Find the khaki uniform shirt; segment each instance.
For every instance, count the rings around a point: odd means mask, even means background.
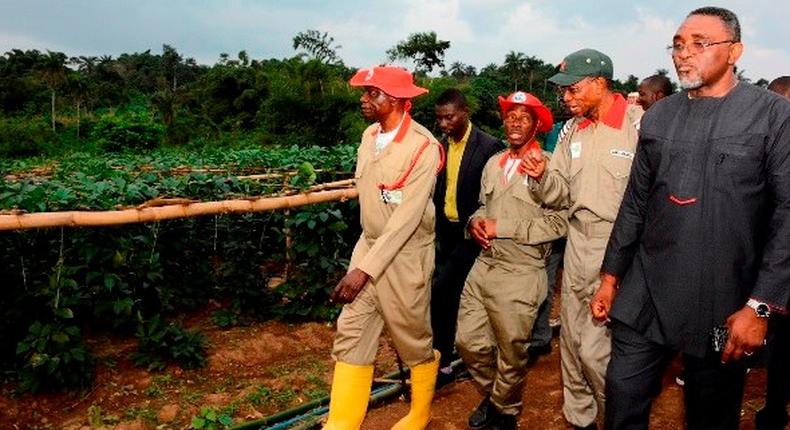
[[[492,265],[545,267],[545,258],[550,252],[552,241],[564,236],[567,231],[566,211],[550,210],[544,207],[537,192],[530,186],[532,179],[517,171],[506,183],[504,179],[504,167],[509,152],[506,150],[491,157],[487,163],[483,172],[481,181],[480,208],[469,218],[482,217],[496,219],[496,236],[488,250],[482,251],[478,259]]]
[[[358,152],[358,160],[355,175],[359,196],[362,233],[359,241],[366,241],[369,249],[364,256],[355,251],[352,257],[351,268],[358,268],[377,280],[400,251],[434,246],[434,235],[435,209],[431,197],[435,183],[436,173],[440,166],[441,146],[427,129],[406,117],[396,138],[377,155],[375,151],[375,143],[378,125],[372,125],[365,130]],[[411,169],[404,183],[394,189],[382,191],[381,186],[392,188]],[[422,154],[416,156],[422,147]]]
[[[612,224],[615,220],[628,180],[638,138],[638,125],[643,111],[627,104],[622,95],[616,94],[614,104],[606,117],[596,124],[586,119],[576,120],[576,124],[559,143],[541,181],[544,200],[548,205],[569,208],[568,216],[571,220],[576,219],[584,223],[590,223],[602,220]]]

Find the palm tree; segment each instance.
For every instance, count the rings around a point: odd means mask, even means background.
[[[56,131],[56,117],[55,113],[56,107],[56,92],[64,81],[66,77],[67,69],[65,65],[67,58],[64,53],[47,51],[47,55],[43,56],[37,68],[39,74],[50,91],[51,95],[51,123],[53,132]]]
[[[527,66],[527,59],[524,53],[512,51],[510,51],[506,56],[502,67],[504,72],[512,78],[514,85],[514,91],[517,91],[519,86],[519,78],[523,76],[526,72]]]

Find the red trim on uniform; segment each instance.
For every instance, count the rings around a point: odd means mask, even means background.
[[[411,122],[411,117],[408,113],[404,113],[405,117],[404,117],[399,130],[394,139],[393,142],[397,143],[401,141],[404,137],[410,126]]]
[[[617,129],[622,129],[623,121],[627,108],[627,102],[622,95],[618,93],[614,93],[614,102],[608,113],[607,113],[605,118],[603,118],[602,122],[610,127]],[[590,119],[585,118],[582,122],[579,123],[577,130],[582,130],[593,123]]]
[[[697,198],[695,197],[690,198],[686,199],[680,199],[674,195],[670,195],[669,198],[670,201],[678,205],[683,206],[693,204],[697,202]]]
[[[409,114],[406,112],[398,130],[398,132],[392,142],[399,142],[403,139],[410,124],[412,120]],[[372,138],[376,138],[381,131],[381,126],[379,123],[379,126],[373,129],[370,134]]]
[[[422,145],[411,160],[409,166],[400,178],[392,184],[378,184],[378,189],[390,191],[403,188],[405,184],[423,152],[431,145],[430,140],[426,138],[425,142]],[[440,145],[438,145],[440,150],[440,163],[435,173],[437,176],[444,166],[445,158],[444,148]]]
[[[499,162],[499,167],[503,169],[506,165],[507,161],[510,157],[510,152],[506,151],[500,159]],[[527,145],[527,151],[531,150],[536,149],[540,150],[540,145],[537,141],[533,139]],[[526,168],[523,161],[519,164],[518,171],[520,174],[524,174],[526,172]]]

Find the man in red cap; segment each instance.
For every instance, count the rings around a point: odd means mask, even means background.
[[[524,380],[526,375],[529,341],[538,310],[547,293],[547,275],[545,269],[545,259],[549,255],[552,241],[566,234],[567,224],[564,213],[546,209],[531,186],[534,181],[526,176],[523,163],[528,153],[540,152],[540,145],[535,139],[536,133],[550,131],[553,123],[551,112],[535,97],[525,92],[515,92],[506,99],[499,99],[509,149],[491,157],[483,170],[480,195],[480,208],[469,218],[468,233],[482,248],[466,280],[459,308],[456,346],[485,399],[469,417],[468,426],[473,429],[515,429],[518,415],[521,411]]]
[[[332,295],[332,301],[345,304],[339,317],[332,355],[336,361],[328,418],[324,430],[358,430],[366,413],[374,369],[373,365],[382,328],[386,325],[398,354],[411,369],[412,396],[410,413],[393,426],[393,430],[422,430],[428,425],[440,355],[433,350],[429,311],[431,279],[434,267],[434,234],[435,212],[432,196],[436,174],[442,162],[441,146],[428,130],[411,119],[409,114],[410,98],[426,93],[426,89],[415,86],[410,72],[394,67],[374,67],[358,71],[350,80],[350,85],[365,89],[360,99],[363,116],[376,122],[365,130],[359,148],[355,175],[359,198],[362,233],[353,251],[348,272],[337,285]]]

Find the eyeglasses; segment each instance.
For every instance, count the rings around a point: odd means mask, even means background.
[[[582,83],[589,82],[592,78],[587,77],[572,85],[566,86],[557,86],[557,95],[561,100],[566,92],[568,92],[573,96],[577,95],[583,88]]]
[[[695,55],[703,52],[707,49],[712,46],[728,43],[738,43],[734,40],[724,40],[715,42],[707,41],[697,41],[686,44],[682,43],[674,43],[666,47],[667,51],[670,55],[677,55],[687,49],[690,54]]]

